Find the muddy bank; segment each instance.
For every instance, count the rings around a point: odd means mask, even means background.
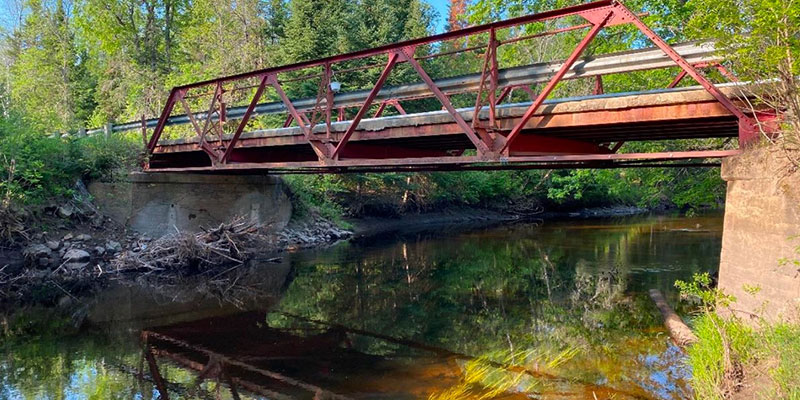
[[[395,217],[373,217],[353,218],[345,220],[353,227],[353,236],[357,238],[396,233],[406,233],[419,231],[442,226],[484,226],[511,222],[539,220],[555,220],[575,218],[605,218],[629,216],[643,214],[654,211],[646,208],[631,206],[612,206],[563,211],[549,211],[525,213],[507,212],[485,209],[460,207],[441,211],[413,214],[405,214]]]
[[[629,216],[643,214],[655,211],[664,211],[632,206],[618,205],[620,206],[598,207],[586,208],[577,210],[555,211],[551,211],[543,212],[539,217],[543,219],[580,218],[603,218]]]
[[[406,214],[392,218],[370,217],[347,219],[346,221],[353,226],[353,236],[359,238],[401,232],[405,233],[423,230],[433,227],[452,225],[488,225],[496,223],[519,221],[532,218],[524,215],[505,213],[483,209],[461,208],[454,208],[446,211],[412,214]]]

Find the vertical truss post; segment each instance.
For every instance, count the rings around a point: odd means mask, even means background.
[[[505,145],[502,147],[501,152],[508,152],[511,144],[522,131],[527,123],[555,87],[569,70],[588,45],[608,22],[614,13],[614,11],[609,11],[593,26],[567,59],[556,74],[551,79],[530,107],[526,111],[519,122],[514,127],[507,137]]]
[[[207,131],[216,97],[216,90],[213,98],[212,99],[208,114],[206,116],[206,120],[203,128],[201,128],[195,118],[194,114],[185,99],[186,90],[184,90],[179,93],[178,97],[185,111],[187,116],[195,130],[198,136],[199,143],[199,147],[208,155],[211,160],[212,164],[216,164],[219,160],[219,153],[209,145],[205,139],[205,135]]]
[[[678,53],[644,23],[633,13],[623,5],[618,2],[614,4],[614,10],[621,13],[629,20],[684,71],[702,86],[718,101],[739,120],[739,136],[740,146],[752,144],[758,139],[755,127],[755,122],[740,110],[715,86],[701,74]]]
[[[330,63],[326,63],[324,72],[325,76],[326,88],[326,107],[325,112],[326,134],[326,138],[329,143],[331,139],[331,118],[334,100],[334,94],[331,88],[331,84],[332,72]]]
[[[604,94],[604,90],[602,78],[602,75],[597,75],[595,78],[595,84],[593,94],[595,95],[599,95]]]
[[[424,70],[418,62],[413,56],[414,50],[413,46],[401,49],[403,60],[409,63],[415,70],[442,104],[445,109],[449,112],[461,129],[463,129],[470,140],[476,148],[479,154],[485,156],[489,155],[491,151],[486,143],[490,141],[488,136],[482,138],[477,135],[475,130],[467,123],[455,109],[448,98],[436,85],[430,76]]]
[[[216,109],[215,108],[217,100],[221,101],[222,89],[222,85],[219,81],[215,86],[215,90],[209,106],[202,132],[198,132],[200,147],[208,154],[214,164],[219,160],[219,153],[209,145],[206,136],[209,130],[209,127],[217,127],[211,122],[212,118],[212,115]],[[220,142],[222,141],[221,126],[219,129]],[[222,118],[222,113],[217,113],[220,118]]]
[[[264,91],[267,81],[273,75],[262,75],[259,85],[256,91],[233,136],[229,142],[220,160],[221,163],[227,163],[235,147],[255,108]]]
[[[496,36],[496,30],[491,28],[490,33],[489,46],[491,49],[490,70],[489,74],[490,80],[488,95],[489,111],[489,123],[490,129],[494,130],[496,126],[496,93],[498,84],[499,68],[497,57],[498,42]]]
[[[353,119],[350,125],[332,153],[331,158],[335,158],[339,156],[342,150],[347,143],[357,127],[360,121],[363,117],[380,91],[384,83],[393,69],[399,58],[398,52],[393,51],[389,53],[389,55],[387,63],[384,68],[376,83],[368,95],[364,103]]]
[[[495,129],[496,125],[496,97],[497,83],[499,71],[496,52],[498,44],[495,29],[490,29],[488,42],[484,56],[484,60],[476,99],[475,108],[473,113],[472,128],[477,129],[482,128],[479,117],[483,102],[483,92],[488,79],[487,100],[489,108],[489,117],[488,130],[491,131]],[[486,144],[491,145],[494,139]]]

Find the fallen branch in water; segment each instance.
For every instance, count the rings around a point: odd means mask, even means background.
[[[230,223],[224,223],[213,229],[209,229],[196,233],[179,233],[161,238],[145,244],[121,254],[112,264],[117,272],[147,270],[156,271],[169,270],[185,272],[198,272],[222,266],[236,265],[244,263],[253,252],[268,242],[268,238],[261,234],[254,223],[246,222],[241,219],[237,219]]]
[[[665,326],[669,332],[670,336],[682,347],[696,342],[697,338],[691,330],[667,303],[662,293],[656,289],[651,289],[649,292],[650,298],[654,301],[662,316]]]

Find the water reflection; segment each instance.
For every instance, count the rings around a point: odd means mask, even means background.
[[[674,298],[672,281],[717,268],[722,218],[651,218],[516,225],[460,232],[438,230],[344,244],[330,249],[287,255],[281,262],[253,265],[192,281],[150,277],[129,282],[82,300],[84,317],[54,309],[21,311],[4,316],[6,356],[0,359],[0,398],[157,398],[160,392],[175,398],[383,399],[598,398],[690,398],[681,352],[671,344],[645,291],[655,286]]]

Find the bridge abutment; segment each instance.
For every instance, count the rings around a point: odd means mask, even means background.
[[[94,196],[95,202],[105,214],[134,231],[154,237],[158,237],[178,231],[194,232],[203,227],[212,227],[231,220],[236,217],[243,217],[260,225],[279,230],[287,225],[291,216],[292,208],[286,188],[279,177],[256,175],[226,175],[167,173],[132,173],[122,182],[94,182],[89,185],[89,191]]]
[[[722,177],[727,183],[727,190],[719,278],[719,288],[727,294],[735,296],[736,300],[731,307],[735,313],[750,317],[759,316],[769,320],[800,321],[800,172],[788,153],[780,149],[766,147],[747,151],[740,155],[724,159],[722,165]]]

